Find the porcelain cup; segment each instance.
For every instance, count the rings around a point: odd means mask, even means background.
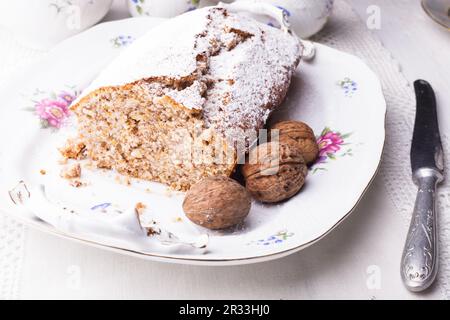
[[[102,19],[109,10],[113,0],[38,0],[28,1],[18,0],[12,1],[0,0],[0,24],[14,32],[19,39],[27,44],[40,49],[46,49],[66,38],[76,34],[90,27]]]

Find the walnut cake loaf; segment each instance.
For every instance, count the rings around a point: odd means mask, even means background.
[[[158,25],[123,51],[92,83],[71,108],[77,117],[78,137],[69,141],[67,146],[59,150],[68,158],[88,157],[100,168],[113,169],[125,175],[163,183],[177,190],[188,190],[192,184],[207,176],[231,174],[235,168],[240,144],[245,139],[245,148],[256,139],[256,134],[252,134],[263,127],[271,111],[281,104],[287,92],[291,77],[301,59],[302,47],[296,36],[219,7],[209,7],[184,14]]]

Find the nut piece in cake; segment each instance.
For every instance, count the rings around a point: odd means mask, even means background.
[[[249,155],[249,161],[242,168],[242,173],[246,182],[246,188],[254,198],[262,202],[271,203],[276,203],[291,198],[301,189],[304,184],[308,169],[304,159],[299,148],[292,144],[271,142],[264,143],[252,149]]]
[[[251,199],[246,189],[233,179],[223,176],[208,177],[192,186],[186,195],[183,204],[183,209],[186,215],[192,222],[209,229],[225,229],[243,222],[250,210],[251,206]]]
[[[307,164],[309,165],[313,164],[316,160],[318,156],[319,152],[319,147],[317,143],[315,135],[313,131],[306,123],[298,121],[283,121],[277,123],[270,128],[274,130],[279,130],[279,142],[282,143],[292,144],[301,150],[301,152]]]

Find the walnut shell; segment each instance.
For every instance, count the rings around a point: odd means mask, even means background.
[[[249,160],[242,168],[242,172],[246,182],[246,188],[254,198],[262,202],[271,203],[279,202],[287,199],[293,196],[301,189],[304,184],[308,169],[300,149],[293,145],[273,142],[262,144],[251,150],[249,156]]]
[[[300,149],[305,160],[308,165],[309,165],[315,162],[318,156],[319,152],[319,147],[316,140],[315,135],[312,129],[306,124],[302,122],[296,121],[283,121],[275,124],[271,129],[279,129],[279,139],[280,143],[284,143],[297,145]]]
[[[251,207],[251,199],[249,194],[246,189],[233,179],[223,176],[217,176],[204,179],[192,186],[186,194],[183,204],[183,209],[187,217],[193,222],[209,229],[224,229],[239,224],[245,219],[249,212]]]

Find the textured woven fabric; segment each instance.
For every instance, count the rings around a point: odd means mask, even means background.
[[[401,66],[383,46],[381,42],[369,31],[365,24],[345,1],[336,1],[334,14],[328,25],[319,34],[315,36],[314,40],[357,56],[364,60],[380,78],[387,104],[386,133],[386,142],[380,172],[380,177],[383,181],[389,195],[397,210],[394,214],[400,214],[408,225],[410,221],[417,190],[411,180],[410,160],[409,155],[415,112],[415,101],[413,88],[402,73]],[[450,240],[450,216],[442,213],[450,208],[450,183],[448,179],[438,189],[438,203],[440,243],[440,259],[438,280],[437,284],[442,292],[444,298],[450,298],[450,252],[448,244]],[[444,150],[445,154],[450,144],[449,137],[441,132]],[[449,167],[450,158],[447,157],[445,165]]]
[[[22,262],[24,254],[24,245],[26,229],[23,225],[2,213],[0,213],[0,299],[14,299],[19,297],[19,288]],[[25,66],[29,63],[43,54],[43,52],[25,47],[15,41],[13,36],[6,30],[0,28],[0,87],[8,81],[9,75],[18,69]],[[0,173],[6,168],[0,168]],[[2,151],[0,149],[0,157]]]
[[[390,197],[387,201],[393,201],[397,210],[391,214],[400,214],[404,219],[405,225],[409,223],[416,193],[416,189],[411,182],[411,176],[409,166],[409,151],[414,119],[414,98],[412,88],[401,72],[400,66],[376,38],[370,33],[365,24],[357,15],[346,2],[342,1],[335,1],[335,8],[333,16],[324,30],[313,39],[337,49],[351,53],[363,59],[378,75],[381,79],[388,107],[386,127],[387,131],[386,144],[380,172],[378,179],[382,179]],[[8,299],[20,297],[20,282],[22,259],[25,253],[24,241],[27,228],[0,213],[0,299]],[[8,80],[8,74],[45,53],[25,47],[17,43],[12,35],[0,29],[0,84]],[[450,217],[440,214],[440,271],[437,285],[441,289],[443,298],[450,298],[450,250],[443,244],[448,244],[450,235]],[[450,208],[450,183],[446,182],[439,188],[439,206],[440,212]],[[448,151],[449,141],[449,136],[443,135],[444,148]]]
[[[19,297],[19,287],[22,261],[24,250],[25,228],[24,226],[13,219],[2,215],[0,218],[0,299],[14,299]]]

